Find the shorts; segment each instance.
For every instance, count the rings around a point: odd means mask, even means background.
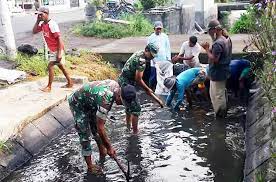
[[[140,104],[137,99],[137,95],[136,98],[134,100],[130,101],[128,101],[122,98],[123,105],[125,106],[125,110],[126,114],[131,114],[137,116],[139,116],[141,111],[141,107]]]
[[[60,64],[64,65],[65,63],[65,56],[64,51],[61,52],[62,56],[61,62],[59,63],[57,63],[56,60],[57,62],[57,51],[53,52],[49,51],[48,54],[48,61],[50,62],[56,62],[55,64],[56,65]]]

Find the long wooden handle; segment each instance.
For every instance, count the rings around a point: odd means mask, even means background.
[[[158,102],[159,102],[160,107],[163,108],[164,107],[163,103],[160,99],[160,98],[156,96],[153,92],[151,92],[151,96]],[[162,104],[161,105],[161,103],[162,103]]]
[[[130,178],[129,174],[130,176],[129,172],[130,174],[129,169],[127,173],[125,169],[118,160],[116,156],[113,157],[115,158],[113,158],[117,164],[124,174],[126,178],[126,179],[128,182]]]

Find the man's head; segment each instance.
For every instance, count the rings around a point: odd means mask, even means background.
[[[161,21],[156,21],[154,24],[154,28],[156,36],[157,35],[161,34],[163,27],[163,25]]]
[[[150,60],[154,58],[158,52],[158,47],[154,44],[153,43],[149,43],[146,47],[145,50],[144,55],[145,53],[145,58],[148,60]]]
[[[197,37],[195,36],[191,36],[189,39],[189,45],[190,47],[194,47],[196,45],[197,41]]]
[[[126,104],[131,104],[132,101],[135,101],[136,97],[136,90],[134,86],[129,84],[127,85],[122,87],[121,90],[121,96],[125,103]]]
[[[38,18],[43,21],[48,21],[49,13],[49,9],[46,7],[41,6],[43,7],[41,7],[34,13],[37,14]]]
[[[199,71],[199,72],[196,78],[194,79],[192,84],[201,84],[205,82],[207,75],[207,68],[201,68]]]
[[[172,90],[174,88],[176,81],[176,77],[174,76],[173,76],[166,78],[164,81],[164,85],[167,89]]]
[[[212,40],[217,40],[215,39],[219,36],[217,35],[221,35],[223,30],[222,26],[218,20],[214,19],[210,21],[208,25],[208,34],[211,36]]]

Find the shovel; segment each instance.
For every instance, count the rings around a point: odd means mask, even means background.
[[[114,155],[114,158],[113,158],[121,170],[124,174],[126,178],[126,181],[129,182],[130,178],[130,166],[129,161],[127,161],[128,163],[127,168],[128,166],[127,172],[125,169],[118,160],[116,155],[115,157]]]

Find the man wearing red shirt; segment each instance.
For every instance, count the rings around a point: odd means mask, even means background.
[[[65,63],[64,48],[63,40],[62,42],[60,31],[57,23],[49,18],[49,9],[45,7],[40,7],[36,13],[37,15],[37,20],[33,28],[33,33],[35,34],[42,31],[43,32],[43,36],[48,47],[49,51],[48,57],[49,63],[48,65],[49,77],[48,85],[44,88],[40,90],[46,92],[50,92],[54,76],[54,65],[57,65],[59,68],[63,73],[66,78],[68,83],[63,87],[67,88],[71,88],[73,85],[71,78],[70,78],[68,73],[65,69],[64,65]]]

